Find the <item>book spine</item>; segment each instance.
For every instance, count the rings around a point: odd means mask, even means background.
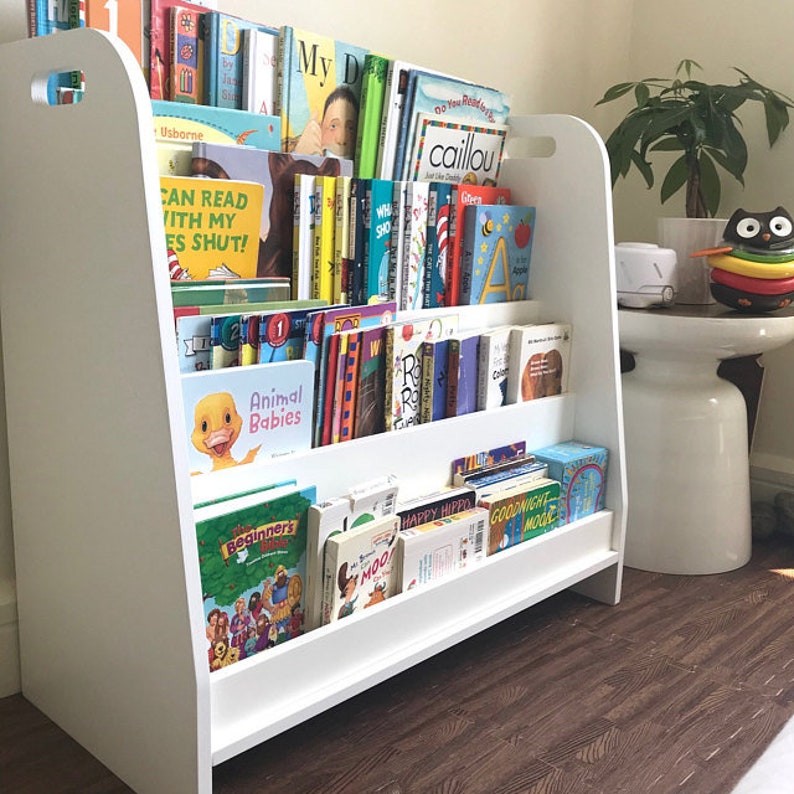
[[[408,178],[407,175],[406,152],[409,146],[408,136],[413,114],[412,110],[414,93],[416,84],[415,73],[409,71],[400,119],[399,131],[395,150],[394,171],[395,178],[404,180]]]
[[[334,296],[334,249],[335,227],[335,176],[317,177],[317,183],[322,185],[322,201],[319,210],[321,216],[320,229],[320,298],[332,304]]]
[[[324,186],[321,179],[315,179],[314,198],[314,231],[313,235],[311,297],[317,299],[322,298],[322,286],[321,282],[322,270],[322,256],[321,252],[322,244],[322,232],[323,214],[322,210],[323,202],[323,190]]]
[[[198,15],[189,10],[177,6],[171,9],[171,45],[170,56],[171,64],[169,94],[172,101],[197,104],[200,88],[197,77],[198,65]]]
[[[393,368],[394,344],[394,337],[395,329],[393,325],[386,328],[384,356],[385,363],[384,398],[384,430],[389,431],[394,429],[393,403],[394,397],[394,375]]]
[[[346,362],[342,387],[343,392],[342,401],[340,423],[339,442],[349,441],[354,437],[355,419],[355,411],[357,399],[359,366],[361,351],[362,333],[350,333],[349,337]]]
[[[422,308],[431,308],[431,302],[432,269],[435,253],[436,221],[437,213],[438,190],[436,185],[431,183],[429,190],[425,258],[423,274]]]
[[[404,246],[405,224],[405,208],[406,188],[404,183],[396,180],[393,184],[391,233],[389,255],[389,278],[388,296],[389,300],[394,301],[397,306],[401,306],[402,284],[402,266]]]
[[[429,341],[422,342],[421,355],[422,355],[421,376],[420,403],[420,413],[419,417],[420,423],[425,423],[433,421],[433,404],[434,376],[435,370],[434,361],[435,345]]]
[[[300,223],[301,203],[300,174],[295,174],[294,178],[293,195],[293,237],[292,260],[291,293],[295,298],[300,298],[305,297],[299,294],[300,268]]]
[[[457,270],[458,266],[459,234],[462,229],[462,225],[459,221],[458,216],[461,210],[458,199],[459,193],[459,186],[453,184],[450,197],[449,238],[445,284],[445,306],[458,306],[457,298],[459,277]]]
[[[279,32],[278,43],[276,86],[274,114],[280,116],[282,141],[281,150],[287,152],[290,130],[288,122],[288,113],[290,89],[292,53],[293,45],[293,30],[291,26],[282,26]]]
[[[459,286],[459,305],[470,305],[472,298],[472,289],[475,241],[476,235],[476,221],[477,205],[469,205],[463,209],[466,221],[463,233],[463,239],[460,247]]]
[[[454,338],[449,340],[448,355],[448,375],[447,384],[446,417],[452,417],[457,416],[458,412],[458,391],[460,371],[460,340]]]
[[[377,151],[380,135],[380,125],[389,59],[373,53],[368,53],[365,57],[361,91],[360,110],[357,130],[355,159],[356,175],[362,178],[372,178],[376,176]]]
[[[333,303],[347,303],[347,290],[346,275],[349,247],[350,217],[350,177],[337,177],[335,191],[335,212],[334,223],[335,227],[334,244],[333,299]]]

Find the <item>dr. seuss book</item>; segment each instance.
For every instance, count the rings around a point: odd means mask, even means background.
[[[385,345],[386,327],[380,326],[363,330],[361,336],[357,402],[355,410],[354,437],[360,438],[382,432],[384,425],[384,413],[382,409],[385,392]]]
[[[325,543],[322,621],[324,625],[377,605],[400,591],[395,575],[395,560],[399,531],[399,517],[391,515],[370,521],[340,534],[331,535]]]
[[[527,206],[497,205],[468,205],[465,209],[465,229],[460,268],[460,304],[493,303],[527,299],[532,246],[535,226],[535,208]]]
[[[535,451],[536,458],[548,465],[549,476],[561,483],[560,511],[560,524],[567,524],[604,508],[608,452],[606,448],[572,440],[565,442],[561,442]]]
[[[303,154],[341,157],[350,159],[354,158],[364,62],[367,49],[290,26],[282,26],[279,37],[278,70],[279,87],[278,98],[282,123],[283,150]]]
[[[460,486],[442,488],[441,490],[422,495],[410,500],[398,503],[396,509],[401,522],[401,530],[411,528],[473,508],[476,504],[474,491],[468,487]]]
[[[341,496],[332,498],[311,506],[308,513],[306,623],[308,630],[322,625],[322,602],[325,546],[327,539],[333,535],[356,528],[366,523],[394,513],[399,484],[395,476],[389,475],[362,483]]]
[[[441,116],[422,112],[417,118],[416,136],[411,161],[410,179],[456,183],[497,185],[508,126],[447,121]]]
[[[277,87],[277,69],[278,35],[255,28],[247,28],[243,33],[243,109],[253,113],[270,116],[275,114],[275,99]],[[275,148],[280,149],[280,141]]]
[[[524,485],[495,492],[489,497],[480,500],[479,504],[488,510],[489,525],[488,555],[493,554],[551,530],[558,526],[560,483],[547,478],[541,478]]]
[[[352,174],[352,161],[260,150],[247,146],[196,142],[194,146],[192,167],[194,175],[233,180],[242,179],[258,182],[264,186],[264,198],[259,233],[259,255],[257,277],[277,275],[292,277],[294,186],[295,173],[333,176]]]
[[[364,214],[364,256],[366,279],[366,303],[382,303],[389,299],[388,280],[391,232],[393,184],[390,180],[366,179]]]
[[[390,326],[386,334],[385,427],[387,431],[394,430],[418,424],[420,420],[420,401],[422,366],[422,342],[448,338],[458,331],[458,315],[448,315],[413,322],[405,322]]]
[[[269,151],[278,146],[280,135],[280,118],[273,116],[263,116],[245,111],[176,102],[152,100],[155,136],[159,139],[180,143],[206,142],[243,145]]]
[[[336,177],[335,188],[334,243],[334,259],[333,294],[335,303],[347,303],[347,269],[349,262],[350,204],[351,186],[352,177]]]
[[[300,360],[181,375],[191,474],[218,470],[307,449],[311,447],[311,414],[313,379],[313,369],[310,363]]]
[[[202,10],[178,5],[171,8],[170,29],[170,69],[167,98],[172,101],[193,104],[199,103],[201,99],[203,72],[203,49],[201,45],[199,28],[203,14]]]
[[[445,305],[446,268],[447,264],[449,240],[449,227],[452,186],[442,182],[431,182],[429,194],[427,236],[424,279],[423,304],[424,308],[433,308]]]
[[[477,396],[477,410],[485,410],[502,406],[506,404],[506,390],[509,367],[510,334],[511,326],[503,326],[482,333],[480,337]]]
[[[336,195],[335,188],[335,176],[316,176],[315,182],[314,222],[311,291],[312,297],[323,299],[329,303],[333,302],[334,260],[335,210]]]
[[[292,288],[295,296],[309,297],[312,292],[312,285],[314,250],[315,199],[315,176],[308,174],[294,174],[293,217]]]
[[[259,221],[262,209],[263,190],[260,184],[239,181],[211,182],[191,177],[160,177],[161,196],[167,248],[176,256],[180,269],[188,271],[192,279],[225,278],[250,278],[256,276]]]
[[[375,53],[368,53],[365,57],[355,151],[356,176],[363,178],[374,178],[376,168],[385,89],[390,60],[386,57]]]
[[[571,325],[567,323],[548,323],[514,328],[511,332],[510,343],[510,360],[507,387],[507,403],[511,404],[563,393],[567,391],[571,338]]]
[[[449,341],[446,416],[450,417],[464,415],[477,410],[477,391],[479,356],[480,332],[476,331],[452,336]]]
[[[316,501],[316,488],[287,485],[199,508],[194,511],[196,534],[205,618],[209,668],[214,671],[266,650],[304,633],[307,513],[310,505]]]
[[[488,530],[488,511],[480,507],[475,507],[401,531],[398,541],[399,583],[403,592],[455,573],[484,559],[485,555],[485,541]]]
[[[405,224],[400,292],[401,296],[400,308],[406,310],[415,310],[423,307],[424,275],[427,237],[427,227],[429,203],[429,182],[406,182],[405,216]]]

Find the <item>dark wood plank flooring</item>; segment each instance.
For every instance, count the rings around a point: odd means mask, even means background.
[[[738,571],[715,576],[679,577],[625,569],[623,602],[610,608],[566,591],[213,770],[216,794],[283,791],[317,794],[463,794],[598,794],[602,792],[680,792],[727,794],[794,712],[794,538],[775,537],[755,547],[752,562]],[[130,790],[19,695],[0,700],[0,791],[17,794],[62,793],[108,794]]]

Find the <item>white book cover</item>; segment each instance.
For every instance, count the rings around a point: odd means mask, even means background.
[[[507,377],[509,370],[509,350],[511,326],[503,326],[482,333],[480,337],[477,395],[477,410],[485,410],[502,406],[506,404]]]
[[[262,115],[274,115],[274,103],[277,81],[277,68],[278,36],[268,32],[251,28],[243,31],[244,68],[243,73],[243,91],[244,109]]]
[[[511,404],[567,392],[572,328],[570,324],[559,322],[518,327],[511,330],[507,395],[507,403]]]
[[[312,279],[314,255],[315,205],[316,195],[315,190],[316,176],[307,174],[295,174],[295,210],[293,222],[297,230],[297,245],[293,253],[293,287],[294,297],[299,300],[311,298]]]
[[[392,223],[389,256],[389,298],[400,308],[403,293],[402,284],[402,266],[404,253],[406,221],[407,181],[394,181],[393,186]]]
[[[406,185],[406,198],[404,214],[405,222],[401,287],[401,303],[398,308],[404,310],[414,310],[423,308],[424,275],[429,201],[429,183],[408,181]]]

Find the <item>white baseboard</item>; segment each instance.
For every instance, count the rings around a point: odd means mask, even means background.
[[[0,579],[0,697],[6,697],[17,693],[21,690],[18,627],[16,593],[14,582]]]
[[[773,502],[775,495],[782,491],[789,491],[794,492],[794,459],[763,453],[753,453],[750,457],[750,473],[751,497],[753,501]]]

